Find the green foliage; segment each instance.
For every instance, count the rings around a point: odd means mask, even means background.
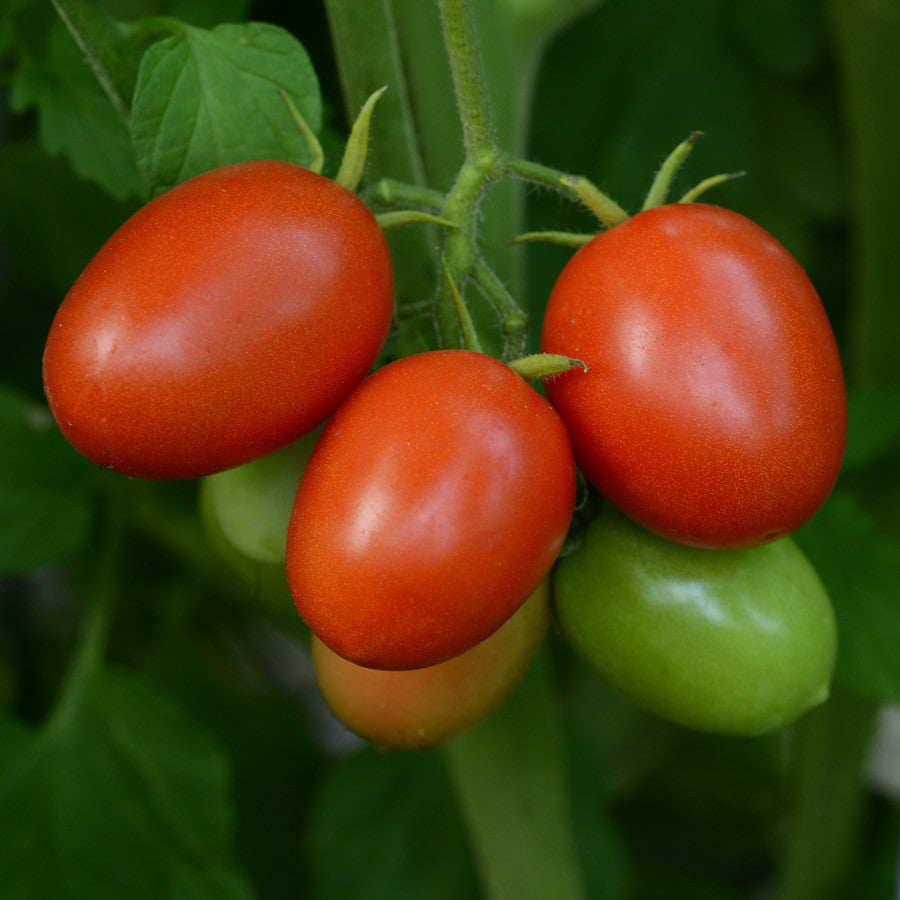
[[[45,408],[28,402],[13,392],[0,389],[0,432],[4,437],[0,450],[0,573],[27,571],[70,554],[84,546],[89,532],[92,507],[88,476],[94,467],[72,453]]]
[[[228,860],[232,816],[227,799],[227,764],[220,751],[165,698],[131,675],[108,673],[93,684],[81,703],[32,737],[14,734],[19,751],[7,757],[0,789],[0,877],[9,896],[43,898],[66,897],[164,897],[249,899],[252,895]]]
[[[308,163],[309,153],[282,91],[294,101],[308,126],[317,133],[322,121],[316,74],[302,45],[285,30],[261,22],[238,25],[224,24],[208,31],[187,26],[177,33],[151,45],[142,57],[132,107],[132,134],[138,165],[153,194],[211,168],[247,159],[276,158]]]
[[[55,22],[47,39],[46,58],[24,59],[15,75],[10,99],[13,109],[20,112],[34,106],[38,111],[40,140],[49,153],[65,155],[78,175],[99,185],[118,199],[143,195],[144,188],[136,165],[129,132],[84,59],[84,55],[60,22]]]
[[[698,0],[472,0],[498,145],[504,150],[589,179],[634,211],[667,153],[696,128],[705,132],[675,181],[674,197],[714,172],[748,171],[704,197],[757,219],[797,255],[819,289],[839,339],[851,389],[850,430],[844,472],[832,499],[796,538],[823,578],[840,630],[834,697],[813,715],[777,735],[747,741],[712,737],[663,723],[604,688],[554,635],[545,661],[502,713],[443,752],[380,754],[347,738],[320,706],[301,628],[279,570],[239,558],[200,523],[196,485],[142,485],[96,469],[64,443],[41,399],[40,354],[55,308],[83,265],[139,201],[195,173],[232,160],[269,156],[305,162],[308,152],[282,89],[326,144],[326,171],[336,171],[341,136],[368,94],[389,85],[375,112],[362,194],[375,208],[380,178],[446,191],[464,157],[436,6],[423,0],[332,0],[298,5],[207,0],[8,0],[0,6],[0,427],[0,896],[14,898],[339,898],[574,897],[652,900],[774,897],[778,900],[888,899],[895,888],[899,798],[880,796],[865,780],[864,761],[878,703],[900,701],[900,367],[896,347],[897,164],[900,13],[894,0]],[[505,243],[526,230],[596,231],[595,219],[557,193],[505,180],[485,187],[480,213],[457,240],[476,239],[495,280],[454,272],[486,347],[504,343],[493,305],[507,293],[531,318],[528,348],[534,350],[543,304],[571,248]],[[401,317],[384,358],[434,344],[430,304],[437,286],[439,228],[417,226],[390,234]],[[110,589],[115,601],[111,634],[85,677],[83,612],[95,603],[84,584],[104,561],[99,529],[111,497],[120,507],[126,539]]]
[[[348,897],[365,897],[369,900],[413,900],[427,896],[431,900],[452,900],[479,895],[461,821],[455,812],[451,787],[439,757],[431,750],[411,757],[396,753],[382,756],[369,748],[337,764],[320,785],[313,800],[311,829],[306,850],[312,870],[315,900],[341,900]]]

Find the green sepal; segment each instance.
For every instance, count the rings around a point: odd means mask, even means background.
[[[556,354],[540,353],[519,358],[508,363],[510,367],[526,380],[533,380],[555,375],[580,367],[586,371],[587,367],[584,362],[562,355]]]
[[[340,167],[335,179],[337,183],[349,190],[355,192],[362,178],[368,151],[369,126],[375,105],[388,88],[383,86],[369,96],[352,126]]]

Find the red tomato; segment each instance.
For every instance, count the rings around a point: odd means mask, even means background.
[[[390,260],[384,236],[371,213],[356,196],[328,179],[285,161],[256,161],[227,166],[190,179],[147,204],[119,228],[88,265],[65,298],[53,322],[44,355],[44,383],[48,401],[62,432],[77,449],[100,465],[129,475],[152,478],[189,478],[216,472],[267,454],[317,426],[370,370],[387,334],[392,313],[393,291]]]
[[[337,654],[368,668],[409,669],[433,665],[469,649],[499,628],[528,597],[551,568],[566,535],[574,504],[575,470],[571,447],[562,421],[547,401],[505,364],[481,353],[448,349],[406,357],[378,370],[349,395],[327,424],[300,481],[288,530],[286,563],[289,584],[299,612],[314,633]]]
[[[767,231],[734,212],[704,204],[674,204],[651,209],[596,237],[577,252],[562,271],[550,298],[543,327],[542,350],[581,359],[587,365],[547,381],[546,392],[566,422],[580,468],[601,493],[633,519],[669,539],[703,548],[741,548],[768,542],[796,530],[816,512],[832,490],[841,463],[846,435],[846,396],[840,360],[829,322],[813,286],[796,260]]]

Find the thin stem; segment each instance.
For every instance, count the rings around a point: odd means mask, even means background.
[[[473,264],[472,274],[475,282],[500,316],[504,342],[503,355],[506,360],[519,355],[524,351],[528,320],[527,315],[519,306],[496,273],[485,261],[482,257],[478,257]]]
[[[123,52],[122,43],[123,34],[117,23],[101,7],[98,3],[87,0],[51,0],[55,9],[78,45],[121,120],[127,125],[130,120],[130,102],[136,80],[137,65],[128,60]]]
[[[113,495],[108,501],[103,524],[98,535],[88,595],[90,606],[79,645],[68,675],[65,688],[48,723],[48,730],[56,730],[64,727],[77,712],[102,664],[120,584],[120,564],[124,542],[124,518],[118,504],[119,497]]]
[[[468,161],[474,160],[482,154],[495,155],[497,151],[496,136],[486,94],[480,59],[478,52],[474,27],[468,0],[439,0],[442,25],[463,134],[464,147]]]
[[[627,212],[586,178],[566,176],[561,180],[565,186],[571,189],[576,195],[594,214],[606,228],[611,228],[626,221],[629,217]]]
[[[363,192],[363,198],[383,206],[399,205],[420,207],[432,212],[437,212],[443,207],[445,200],[444,194],[436,190],[385,178],[380,180],[367,191]]]

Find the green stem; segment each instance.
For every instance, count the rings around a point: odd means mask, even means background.
[[[120,118],[127,126],[130,119],[130,104],[137,75],[137,62],[126,55],[123,50],[123,32],[118,23],[97,3],[90,0],[51,0],[54,7],[85,56],[87,61]]]
[[[448,56],[461,125],[463,130],[463,140],[467,160],[471,162],[484,155],[489,158],[497,155],[496,137],[487,98],[471,13],[468,0],[439,0],[444,40]]]
[[[63,729],[83,703],[92,682],[101,668],[120,585],[120,566],[124,541],[124,518],[118,504],[120,497],[110,496],[104,521],[97,538],[95,553],[90,556],[92,560],[91,579],[87,594],[90,605],[79,644],[67,678],[65,688],[48,722],[48,731]]]
[[[862,771],[877,711],[877,703],[836,689],[829,701],[809,714],[794,727],[791,751],[794,794],[794,813],[774,900],[817,900],[830,895],[846,879],[859,836],[859,825],[865,794]]]
[[[548,653],[542,652],[516,693],[491,717],[444,748],[464,816],[472,836],[486,896],[492,900],[583,900],[583,891],[569,816],[562,742]]]
[[[401,205],[406,206],[417,206],[436,213],[444,206],[444,195],[438,191],[386,178],[378,181],[368,192],[364,192],[364,198],[383,206]]]
[[[500,317],[503,340],[503,358],[508,360],[523,353],[525,344],[528,325],[528,315],[520,308],[496,273],[480,256],[474,261],[472,273],[476,283]]]

